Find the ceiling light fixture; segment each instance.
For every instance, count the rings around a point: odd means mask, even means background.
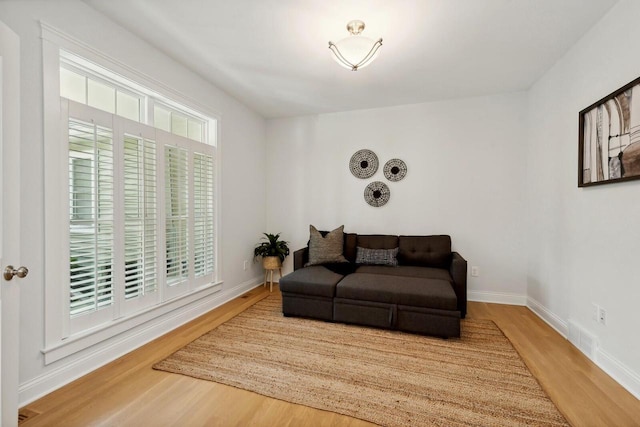
[[[346,68],[355,71],[368,65],[378,56],[379,49],[382,45],[382,38],[376,41],[360,35],[365,27],[364,22],[359,20],[353,20],[348,23],[346,28],[350,32],[349,36],[335,43],[329,41],[329,49],[333,52],[336,62]]]

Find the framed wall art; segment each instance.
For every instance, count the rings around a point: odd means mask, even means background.
[[[640,77],[579,112],[578,186],[582,187],[640,179]]]

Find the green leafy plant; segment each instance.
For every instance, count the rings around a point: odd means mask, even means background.
[[[254,248],[254,259],[260,256],[261,257],[277,256],[282,262],[289,255],[290,251],[288,246],[288,242],[279,239],[280,237],[280,233],[276,234],[263,233],[265,237],[262,237],[262,241]]]

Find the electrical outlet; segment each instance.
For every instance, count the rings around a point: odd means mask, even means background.
[[[477,266],[472,266],[471,269],[471,276],[474,277],[478,277],[479,275],[479,267]]]
[[[245,270],[246,272],[248,265],[248,260],[244,260],[243,265],[243,270]]]
[[[600,307],[599,306],[598,315],[599,323],[606,325],[606,311],[604,308]]]
[[[599,320],[599,314],[600,308],[597,304],[593,303],[592,306],[592,316],[591,314],[592,319],[594,322],[598,322]]]

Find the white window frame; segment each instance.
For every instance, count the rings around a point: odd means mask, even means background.
[[[158,106],[172,113],[177,113],[189,119],[198,121],[203,124],[202,137],[202,141],[200,142],[210,145],[215,145],[209,135],[209,129],[211,126],[211,121],[194,114],[183,108],[177,108],[166,101],[164,102],[150,96],[147,103],[148,113],[147,111],[148,123],[152,126],[154,126],[155,119],[154,115],[155,111],[153,107]]]
[[[43,45],[44,106],[45,192],[45,307],[45,341],[43,350],[45,365],[55,362],[155,319],[169,314],[176,309],[192,304],[221,290],[223,273],[220,262],[221,232],[221,204],[219,138],[219,116],[191,99],[72,38],[41,22]],[[76,331],[71,327],[69,315],[64,315],[69,303],[68,284],[63,279],[68,276],[68,249],[61,255],[60,242],[68,233],[68,227],[60,227],[60,223],[68,224],[69,215],[68,196],[68,140],[63,139],[68,127],[63,125],[60,92],[60,56],[62,50],[73,53],[128,79],[139,83],[155,94],[164,94],[171,101],[208,116],[208,138],[206,142],[210,145],[214,160],[214,198],[215,236],[214,251],[216,271],[213,280],[190,280],[189,285],[184,291],[176,295],[160,295],[161,303],[147,303],[135,307],[131,304],[120,304],[119,312],[111,313],[110,318],[92,328]],[[126,132],[114,126],[114,141],[117,133],[129,133],[136,125],[147,126],[94,108],[77,104],[93,113],[101,123],[108,116],[115,117],[116,122],[127,122]],[[154,139],[158,147],[157,156],[161,155],[163,145],[176,143],[176,138],[187,145],[200,143],[155,129]],[[164,202],[163,186],[158,186],[158,205]],[[149,105],[145,103],[146,113],[141,119],[149,119]],[[163,179],[164,171],[158,167],[158,180]],[[159,213],[158,220],[164,225],[163,214]],[[164,233],[160,233],[158,237],[160,249],[160,240],[164,239]],[[158,267],[161,272],[165,265],[159,262]],[[67,186],[58,184],[67,181]],[[163,274],[157,277],[162,282]]]
[[[66,59],[64,50],[61,54],[61,58],[60,63],[61,67],[84,77],[87,84],[85,86],[85,96],[88,97],[89,90],[88,87],[88,80],[92,80],[112,88],[115,90],[116,96],[118,92],[124,93],[138,99],[139,103],[138,113],[139,115],[139,122],[144,123],[146,121],[145,117],[147,98],[148,98],[145,94],[123,85],[112,79],[108,78],[108,76],[100,75],[84,67],[77,63],[73,63],[67,51],[67,57]],[[115,100],[115,107],[116,113],[118,116],[117,107],[117,97]],[[83,104],[88,105],[88,100],[87,98]]]
[[[199,111],[142,85],[137,81],[133,81],[118,74],[105,67],[87,60],[82,57],[67,50],[61,49],[60,54],[60,66],[86,78],[113,88],[116,92],[122,92],[139,99],[139,122],[148,124],[154,128],[154,106],[158,106],[167,110],[172,114],[176,113],[190,120],[198,121],[203,127],[200,143],[217,146],[217,119],[208,117]],[[88,84],[84,91],[88,98]],[[117,99],[116,101],[116,115],[117,113]],[[88,106],[88,101],[83,103]]]

